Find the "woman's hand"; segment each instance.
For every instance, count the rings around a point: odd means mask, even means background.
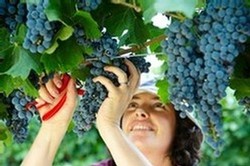
[[[130,61],[126,60],[130,75],[127,77],[126,73],[119,68],[110,66],[105,68],[106,71],[112,72],[118,76],[119,87],[116,87],[110,80],[105,77],[101,76],[94,78],[94,82],[98,81],[106,87],[108,91],[108,97],[104,101],[101,106],[97,114],[96,122],[99,133],[104,141],[117,165],[122,166],[128,166],[126,165],[135,166],[152,166],[148,160],[139,150],[125,134],[120,127],[120,122],[121,118],[126,110],[129,103],[138,87],[139,83],[140,75],[135,67]]]
[[[40,117],[42,117],[56,106],[60,101],[66,94],[66,99],[64,103],[60,109],[54,116],[49,119],[42,122],[42,126],[46,126],[51,129],[67,128],[70,122],[77,103],[77,94],[74,81],[71,77],[65,89],[62,89],[61,93],[59,90],[61,88],[62,84],[62,78],[59,74],[55,74],[53,79],[49,80],[46,84],[41,86],[39,90],[39,93],[40,97],[36,99],[37,103],[38,110],[40,115]]]
[[[57,105],[60,101],[66,94],[66,99],[59,111],[55,114],[50,119],[42,121],[42,125],[36,138],[32,145],[32,146],[28,153],[24,159],[21,165],[24,166],[36,165],[37,166],[52,165],[55,155],[64,136],[66,132],[73,115],[73,113],[77,103],[77,94],[74,81],[72,78],[70,78],[67,86],[62,90],[58,91],[62,85],[62,79],[60,75],[55,74],[54,78],[50,80],[44,85],[40,88],[39,92],[40,98],[36,99],[37,103],[36,105],[39,109],[38,110],[41,117],[42,117]]]
[[[127,74],[124,71],[117,67],[111,66],[107,66],[103,69],[106,71],[112,72],[117,75],[120,86],[116,87],[109,79],[103,76],[99,76],[93,79],[94,82],[99,82],[105,86],[107,88],[108,92],[108,96],[104,101],[101,106],[97,114],[97,118],[96,121],[98,129],[107,125],[114,125],[119,126],[120,124],[120,120],[128,105],[133,95],[138,87],[139,83],[140,76],[137,69],[136,68],[129,60],[125,60],[125,62],[128,68],[130,74],[128,78]]]

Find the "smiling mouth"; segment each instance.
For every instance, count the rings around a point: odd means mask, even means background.
[[[151,127],[147,126],[140,125],[136,125],[132,127],[130,131],[153,131],[153,129]]]

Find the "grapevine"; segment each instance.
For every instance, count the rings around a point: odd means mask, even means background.
[[[210,0],[206,8],[193,21],[187,19],[182,22],[174,20],[167,31],[168,39],[162,43],[163,50],[167,53],[169,60],[169,69],[167,73],[167,78],[172,86],[170,87],[171,99],[177,110],[181,111],[180,116],[185,118],[185,112],[197,112],[199,118],[201,123],[201,127],[205,135],[206,142],[215,150],[215,154],[218,156],[223,145],[222,134],[223,136],[222,115],[222,107],[219,102],[226,96],[226,89],[229,84],[229,78],[233,71],[234,65],[234,60],[240,53],[244,51],[244,47],[241,43],[245,43],[250,35],[249,32],[250,29],[249,24],[250,14],[248,9],[244,7],[243,1],[230,1],[230,3],[223,1],[216,1]],[[241,101],[247,103],[247,98]]]
[[[86,79],[85,86],[85,94],[81,100],[80,99],[79,105],[75,112],[73,117],[75,124],[74,132],[80,136],[90,129],[95,120],[95,116],[100,106],[106,97],[108,92],[102,84],[93,82],[92,79],[97,76],[102,75],[110,79],[114,84],[114,85],[119,86],[118,79],[117,81],[117,76],[109,72],[103,70],[106,65],[111,65],[116,66],[122,69],[129,75],[128,70],[123,60],[114,58],[118,56],[118,46],[116,40],[111,38],[108,34],[103,34],[100,40],[91,41],[86,39],[83,31],[78,28],[77,30],[76,37],[79,45],[83,45],[90,44],[93,48],[93,53],[88,57],[94,59],[90,66],[90,74],[91,76]],[[148,72],[149,70],[150,63],[146,62],[143,57],[133,57],[129,58],[137,67],[141,72]]]
[[[10,106],[7,111],[8,115],[8,117],[6,121],[6,125],[13,134],[14,138],[14,139],[17,143],[21,143],[25,141],[28,135],[28,126],[29,122],[35,113],[36,112],[36,108],[34,107],[30,107],[28,110],[26,107],[27,103],[31,102],[32,99],[24,94],[22,90],[16,90],[11,93],[9,97],[5,98],[5,102]]]
[[[36,52],[42,53],[51,46],[52,42],[52,40],[56,32],[57,26],[58,25],[54,22],[50,22],[47,18],[44,12],[44,11],[47,6],[47,0],[41,0],[39,4],[36,5],[32,4],[28,4],[28,9],[27,20],[26,24],[28,28],[25,39],[24,38],[23,46],[25,49],[29,49],[32,53],[38,53]]]
[[[78,0],[74,1],[56,0],[21,1],[17,0],[0,0],[0,89],[0,114],[0,122],[4,122],[5,127],[12,133],[14,141],[21,143],[25,141],[28,135],[28,127],[30,120],[36,112],[34,99],[38,96],[40,86],[46,84],[57,73],[69,75],[77,80],[85,92],[79,99],[79,104],[73,115],[74,131],[80,137],[93,126],[95,120],[95,116],[100,106],[109,93],[102,84],[93,82],[93,78],[101,75],[110,79],[116,87],[120,85],[115,74],[105,71],[104,66],[111,65],[121,68],[129,76],[128,69],[124,62],[125,56],[133,63],[141,73],[149,72],[150,63],[141,55],[154,54],[165,54],[157,58],[164,60],[167,70],[160,69],[161,74],[170,84],[168,91],[164,90],[164,94],[169,94],[169,102],[173,103],[181,118],[185,118],[189,113],[193,113],[200,124],[206,143],[212,147],[218,156],[224,145],[223,134],[223,105],[221,101],[227,96],[226,89],[230,88],[235,90],[235,96],[240,105],[244,106],[245,114],[250,115],[250,93],[246,88],[250,88],[249,73],[250,60],[249,55],[245,55],[250,44],[250,9],[247,4],[248,0],[210,0],[206,2],[199,0],[201,6],[195,5],[191,14],[181,8],[174,11],[164,4],[160,8],[157,0],[150,5],[143,1],[126,1]],[[151,18],[158,13],[163,13],[171,23],[163,29],[153,26]],[[236,58],[246,56],[244,64]],[[235,69],[242,65],[246,68],[243,75],[243,70]],[[243,80],[243,84],[236,80]],[[188,6],[186,3],[179,6]],[[180,5],[173,1],[174,5]]]
[[[16,1],[8,0],[2,0],[0,3],[0,17],[3,17],[4,22],[7,28],[13,33],[15,33],[16,27],[17,29],[18,24],[24,23],[26,20],[26,16],[27,12],[26,8],[26,4],[19,2],[21,1],[14,0]]]

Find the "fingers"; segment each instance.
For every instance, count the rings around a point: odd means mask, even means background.
[[[45,85],[47,90],[50,95],[54,98],[58,97],[59,93],[59,91],[57,87],[52,80],[49,80],[47,84]]]
[[[56,98],[51,99],[51,95],[50,92],[51,92],[53,88],[57,89],[57,87],[54,83],[54,85],[48,83],[44,86],[42,86],[42,88],[39,93],[40,93],[40,97],[36,99],[37,104],[36,105],[36,106],[38,109],[41,116],[43,116],[47,112],[55,108],[58,104],[60,105],[61,100],[63,100],[64,95],[65,97],[65,93],[67,96],[65,101],[66,102],[62,104],[59,109],[63,108],[61,107],[69,108],[66,110],[74,110],[75,107],[77,102],[77,92],[74,79],[70,78],[69,81],[66,86],[60,94],[59,92]],[[51,82],[53,82],[52,79]],[[55,81],[54,82],[55,84]],[[51,90],[48,90],[49,89]],[[76,104],[73,104],[74,103]]]
[[[116,76],[117,74],[118,80],[118,82],[121,84],[125,84],[123,83],[127,84],[128,82],[128,78],[126,73],[121,69],[117,67],[111,66],[107,66],[103,69],[106,71],[113,72]]]
[[[67,100],[66,104],[69,104],[76,103],[76,101],[78,94],[77,96],[77,91],[75,85],[75,80],[71,78],[66,89],[67,91]]]
[[[121,84],[121,88],[125,87],[129,87],[126,85],[129,85],[130,89],[134,90],[138,87],[140,78],[140,76],[139,72],[132,62],[128,61],[130,60],[125,59],[125,63],[127,66],[130,74],[129,79],[126,73],[121,69],[117,67],[113,66],[107,66],[103,69],[106,71],[114,73],[118,78],[118,82]],[[116,92],[118,87],[117,87],[113,84],[111,80],[103,76],[99,76],[95,78],[94,77],[93,81],[96,82],[98,81],[106,87],[109,92]],[[127,86],[122,86],[125,85]]]
[[[62,86],[62,82],[61,77],[59,74],[55,74],[53,80],[54,85],[55,84],[57,88],[60,88]]]
[[[40,98],[41,98],[48,103],[52,103],[54,98],[58,97],[59,95],[59,90],[57,90],[61,87],[62,83],[60,76],[61,75],[55,74],[52,80],[51,78],[46,84],[41,86],[39,90],[39,92]]]
[[[45,114],[48,109],[50,109],[50,105],[47,105],[49,104],[40,97],[38,98],[36,98],[35,101],[37,102],[36,105],[35,105],[41,117]]]
[[[38,92],[39,92],[40,98],[44,100],[44,101],[48,103],[52,103],[54,98],[51,96],[49,92],[45,86],[41,86]]]
[[[97,77],[96,77],[92,80],[95,82],[99,82],[106,87],[106,88],[110,93],[108,94],[116,92],[116,88],[114,84],[113,84],[111,80],[103,76],[99,76]]]
[[[46,105],[46,101],[45,101],[41,98],[37,98],[35,99],[36,103],[37,104],[35,104],[37,109],[40,109],[45,103]]]
[[[135,67],[133,63],[126,59],[125,58],[125,63],[128,67],[129,73],[130,74],[129,77],[129,83],[132,88],[137,88],[139,85],[140,78],[140,74],[136,67]]]

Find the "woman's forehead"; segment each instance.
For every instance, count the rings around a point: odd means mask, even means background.
[[[133,99],[137,100],[135,99],[141,100],[146,99],[144,98],[155,100],[160,100],[159,96],[157,94],[150,92],[144,91],[146,92],[141,92],[136,94],[131,98]]]
[[[159,96],[156,94],[152,92],[144,91],[143,92],[137,93],[132,97],[132,100],[137,100],[141,101],[147,99],[148,101],[148,99],[152,101],[161,101]],[[172,104],[170,103],[165,103],[166,109],[169,110],[174,110],[174,108]]]

